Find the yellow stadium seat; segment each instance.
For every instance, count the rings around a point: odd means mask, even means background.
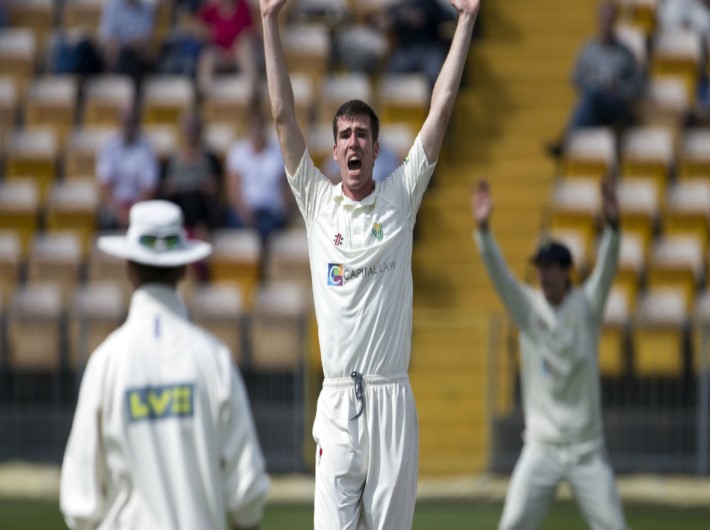
[[[6,132],[14,129],[16,122],[18,107],[18,92],[15,80],[11,76],[2,75],[0,78],[0,138]]]
[[[56,134],[50,129],[37,127],[29,129],[15,130],[9,133],[7,137],[5,151],[5,164],[6,176],[10,178],[19,177],[30,177],[34,179],[38,186],[40,197],[44,197],[48,188],[54,180],[57,173],[57,167],[59,155],[59,147]]]
[[[23,371],[28,370],[56,371],[61,364],[63,325],[62,321],[63,303],[60,287],[50,282],[41,282],[17,287],[12,294],[8,312],[8,364],[11,369]]]
[[[201,105],[201,114],[205,123],[223,122],[232,124],[237,134],[244,132],[249,119],[250,108],[253,103],[249,89],[249,81],[246,75],[240,74],[232,74],[215,76],[206,92]]]
[[[589,178],[560,179],[552,189],[549,207],[549,223],[551,229],[572,230],[578,230],[583,234],[585,242],[589,245],[597,231],[601,204],[601,194],[598,180]]]
[[[125,290],[118,282],[104,282],[102,283],[88,283],[77,288],[74,292],[72,297],[69,315],[69,340],[68,361],[71,368],[78,371],[84,366],[93,351],[114,331],[122,324],[125,319],[128,307]]]
[[[375,98],[382,123],[407,123],[415,130],[420,130],[428,112],[430,100],[430,88],[425,76],[421,74],[392,74],[386,73],[381,75],[375,86]]]
[[[316,167],[322,168],[333,159],[334,147],[335,142],[333,134],[332,124],[321,122],[311,127],[308,131],[307,140],[308,149]]]
[[[48,37],[54,27],[55,9],[56,3],[52,0],[10,0],[7,3],[9,18],[14,27],[30,28],[42,43]]]
[[[705,268],[703,247],[699,239],[693,236],[664,236],[653,244],[647,268],[646,280],[649,287],[670,287],[680,289],[684,295],[688,311],[694,301],[696,290],[704,274]]]
[[[262,254],[261,241],[257,231],[252,229],[221,229],[214,232],[212,240],[213,246],[213,252],[209,259],[209,273],[211,282],[226,282],[231,283],[239,287],[243,294],[246,308],[250,308],[254,292],[259,282]]]
[[[79,178],[56,183],[49,191],[46,203],[45,220],[47,231],[71,231],[77,234],[81,242],[82,256],[86,255],[96,228],[96,219],[99,202],[99,190],[96,180],[92,178],[77,179]]]
[[[94,241],[89,250],[86,266],[86,279],[88,283],[96,283],[113,282],[121,285],[125,293],[130,293],[132,289],[127,277],[125,260],[107,254],[100,250],[96,244],[97,239],[104,235],[124,235],[124,233],[97,232],[94,236]]]
[[[673,29],[663,30],[654,36],[653,43],[653,49],[651,57],[651,74],[654,78],[671,77],[677,77],[683,80],[689,104],[695,103],[698,80],[703,62],[702,58],[703,54],[701,36],[695,30],[674,28]]]
[[[288,13],[291,19],[299,23],[305,23],[325,25],[330,29],[334,29],[340,25],[349,13],[348,0],[299,0]]]
[[[143,82],[143,109],[142,120],[144,124],[159,125],[168,125],[178,129],[181,117],[192,110],[196,95],[192,79],[186,76],[168,75],[154,75],[146,78]]]
[[[22,264],[22,252],[19,235],[13,228],[3,228],[0,232],[0,306],[2,303],[19,282],[20,276],[20,268]]]
[[[679,377],[683,372],[683,344],[684,328],[687,317],[687,304],[683,292],[678,289],[653,289],[648,291],[639,299],[632,332],[633,365],[634,375],[641,377],[661,377],[672,378]]]
[[[121,75],[103,75],[87,79],[84,89],[84,105],[82,122],[84,126],[95,125],[101,125],[117,127],[120,110],[130,107],[135,101],[135,87],[129,76]]]
[[[231,148],[237,139],[237,127],[231,123],[226,122],[207,123],[204,130],[204,140],[206,147],[212,151],[224,164]]]
[[[612,288],[606,303],[599,341],[599,366],[600,374],[606,377],[621,377],[626,372],[626,336],[630,317],[629,294],[622,289]]]
[[[77,234],[67,231],[61,232],[37,232],[30,245],[28,260],[28,283],[40,283],[44,281],[53,281],[61,290],[63,300],[68,301],[80,280],[81,268],[83,264],[81,242]]]
[[[373,92],[370,77],[366,74],[359,72],[351,72],[347,73],[336,73],[328,75],[325,79],[322,85],[318,106],[318,120],[324,123],[332,123],[332,120],[340,106],[347,101],[354,99],[358,99],[369,103],[373,98]]]
[[[368,22],[371,18],[374,15],[382,10],[397,4],[400,0],[349,0],[349,7],[353,14],[356,21],[361,22]]]
[[[620,41],[630,49],[639,65],[646,67],[648,60],[648,56],[646,36],[643,30],[637,26],[632,25],[622,21],[615,26],[615,35]]]
[[[399,156],[402,161],[405,159],[413,145],[418,131],[414,130],[411,125],[405,122],[400,123],[396,122],[390,122],[392,123],[382,124],[380,128],[380,142],[385,144],[389,147]]]
[[[676,76],[651,79],[640,105],[640,123],[645,126],[659,126],[671,128],[674,138],[678,135],[689,110],[689,101],[686,87],[682,79]]]
[[[307,294],[302,286],[297,283],[283,281],[260,285],[254,301],[254,307],[251,315],[250,332],[251,353],[250,366],[257,371],[276,372],[291,372],[297,370],[304,360],[307,318],[308,311],[305,300]]]
[[[28,83],[34,74],[37,63],[38,46],[36,36],[30,28],[15,28],[0,29],[0,71],[3,75],[12,77],[17,84],[19,94],[23,94]]]
[[[97,34],[100,26],[100,22],[104,1],[102,0],[66,0],[62,3],[61,22],[61,26],[68,31],[77,30],[93,34]]]
[[[102,126],[86,126],[75,129],[71,132],[65,154],[64,165],[64,174],[66,179],[83,178],[87,176],[95,177],[96,165],[96,159],[101,149],[117,132],[116,127]]]
[[[39,212],[40,204],[37,184],[31,179],[0,181],[0,227],[11,227],[18,235],[22,254],[25,255],[39,223]]]
[[[635,310],[635,303],[642,281],[645,276],[647,255],[642,238],[636,233],[632,232],[628,232],[622,228],[621,241],[618,266],[614,282],[615,289],[626,293],[627,303],[629,310]]]
[[[159,160],[164,161],[172,154],[176,151],[179,142],[178,137],[178,131],[176,127],[170,125],[160,124],[150,124],[142,127],[142,133],[154,149],[155,153]]]
[[[310,291],[311,285],[311,275],[308,251],[308,242],[305,228],[295,228],[272,234],[266,243],[265,256],[266,263],[265,274],[267,282],[290,281],[298,283],[306,289],[308,298],[311,299]]]
[[[25,123],[29,126],[47,127],[53,130],[60,145],[64,145],[74,124],[77,103],[78,85],[78,80],[72,76],[44,76],[33,79],[30,84],[26,98],[25,117]]]
[[[645,255],[648,250],[649,243],[654,234],[660,213],[660,200],[661,194],[656,180],[648,178],[630,178],[619,181],[617,188],[617,195],[621,216],[621,221],[624,232],[637,234],[641,239]]]
[[[285,58],[289,72],[307,75],[314,86],[320,85],[328,70],[331,53],[331,42],[327,26],[315,24],[294,24],[286,26],[283,36],[283,42]]]
[[[620,7],[620,19],[625,23],[638,28],[646,35],[651,35],[655,31],[656,25],[656,14],[657,0],[616,0]]]
[[[563,160],[561,171],[564,177],[592,177],[598,179],[604,178],[611,174],[615,168],[617,155],[615,135],[612,129],[608,127],[588,127],[570,131],[565,140]]]
[[[710,370],[710,289],[706,288],[697,298],[693,313],[692,340],[692,347],[693,353],[692,357],[693,369],[694,374],[708,373]]]
[[[199,325],[216,336],[230,348],[231,354],[235,363],[241,366],[244,361],[244,303],[240,289],[236,285],[229,283],[213,282],[208,284],[197,286],[194,291],[188,299],[188,306],[192,320]]]
[[[621,155],[621,178],[640,177],[650,177],[656,179],[660,189],[664,189],[669,177],[671,166],[674,160],[674,148],[672,132],[668,127],[651,126],[647,127],[640,126],[628,129],[622,136]]]
[[[662,222],[664,234],[671,235],[693,235],[699,239],[702,247],[707,247],[710,237],[710,180],[693,179],[691,180],[680,180],[670,187],[667,193],[667,198],[665,202]]]
[[[315,85],[311,78],[306,74],[295,72],[290,74],[291,82],[293,88],[297,119],[300,124],[304,127],[311,124],[313,120],[313,111],[316,97],[315,90]],[[270,101],[268,95],[268,89],[265,82],[262,86],[262,92],[261,99],[263,116],[271,116],[271,112]]]
[[[679,150],[677,175],[682,179],[693,178],[710,179],[710,128],[692,128],[685,131],[683,135]]]

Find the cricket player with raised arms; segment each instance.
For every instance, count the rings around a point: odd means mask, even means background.
[[[404,163],[384,182],[374,182],[372,172],[378,152],[379,119],[371,107],[360,100],[344,102],[333,119],[334,146],[332,154],[340,169],[341,182],[333,183],[315,167],[296,117],[293,92],[285,62],[277,17],[287,0],[260,0],[268,87],[273,115],[290,186],[306,223],[313,291],[325,381],[319,399],[313,428],[316,450],[314,527],[319,530],[411,530],[415,504],[418,472],[418,416],[407,373],[410,360],[413,292],[411,265],[414,220],[438,158],[455,102],[479,6],[479,0],[451,0],[459,16],[449,50],[432,93],[429,113]]]

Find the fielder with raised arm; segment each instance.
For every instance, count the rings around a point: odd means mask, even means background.
[[[521,374],[525,423],[524,446],[512,476],[499,530],[533,530],[541,524],[549,509],[559,483],[564,480],[569,482],[584,517],[592,530],[626,530],[626,525],[612,470],[606,454],[603,431],[597,351],[604,306],[616,272],[620,244],[619,211],[613,184],[607,180],[602,183],[603,211],[606,223],[594,270],[581,287],[574,287],[571,279],[572,257],[566,246],[554,241],[543,243],[531,260],[536,266],[541,292],[517,281],[510,272],[489,230],[492,201],[487,181],[480,179],[472,198],[472,209],[477,228],[475,238],[491,279],[508,312],[520,330]]]
[[[373,110],[361,100],[348,101],[337,112],[333,121],[334,143],[333,155],[340,168],[341,182],[333,183],[315,167],[296,119],[294,100],[279,33],[277,17],[287,0],[261,0],[267,77],[272,109],[290,186],[306,222],[316,315],[325,381],[318,402],[313,431],[316,446],[315,528],[324,530],[385,529],[411,529],[416,496],[418,468],[418,430],[417,415],[407,373],[410,357],[413,295],[411,265],[413,230],[416,214],[438,158],[458,90],[480,0],[452,0],[459,16],[449,52],[433,90],[429,113],[404,163],[384,182],[373,182],[372,171],[378,152],[379,121]]]

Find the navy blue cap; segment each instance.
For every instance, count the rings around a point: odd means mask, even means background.
[[[546,241],[540,246],[535,254],[531,258],[532,263],[536,265],[558,265],[564,268],[570,268],[573,264],[572,256],[567,246],[557,241]]]

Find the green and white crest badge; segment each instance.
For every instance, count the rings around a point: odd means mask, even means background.
[[[375,223],[372,229],[372,233],[374,236],[378,241],[382,241],[383,237],[383,232],[382,225],[379,223]]]

